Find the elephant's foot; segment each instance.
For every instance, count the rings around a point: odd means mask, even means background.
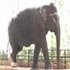
[[[49,70],[53,68],[50,66],[45,66],[45,69],[49,69]]]
[[[13,62],[11,62],[11,67],[17,67],[18,66],[17,63]]]
[[[29,69],[32,70],[38,70],[38,68],[31,68],[33,69]]]
[[[13,60],[11,56],[9,54],[8,59],[11,64],[11,67],[17,67],[17,63],[15,62],[13,62]]]
[[[37,64],[33,64],[32,69],[30,70],[38,70],[38,65]]]

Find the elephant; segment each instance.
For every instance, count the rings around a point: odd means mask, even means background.
[[[43,5],[42,7],[34,8],[28,8],[20,12],[15,16],[17,17],[12,18],[9,24],[8,29],[9,42],[10,42],[12,50],[12,54],[11,52],[9,60],[10,58],[11,60],[11,66],[16,66],[16,55],[19,54],[17,53],[21,51],[24,46],[28,47],[29,46],[32,44],[35,44],[34,53],[32,68],[33,69],[38,69],[38,58],[40,50],[42,49],[43,54],[44,58],[44,66],[45,64],[44,68],[47,69],[51,68],[51,66],[48,52],[48,48],[46,39],[46,35],[48,32],[49,31],[54,32],[56,37],[57,49],[57,69],[59,65],[59,57],[60,51],[59,53],[60,45],[60,30],[59,17],[57,13],[58,12],[56,6],[52,3],[48,4],[50,5]]]

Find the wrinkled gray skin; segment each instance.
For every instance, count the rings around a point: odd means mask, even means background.
[[[56,36],[57,48],[57,62],[59,62],[59,56],[60,40],[60,28],[58,15],[57,15],[53,13],[57,13],[57,10],[55,6],[51,4],[52,5],[46,5],[41,8],[39,7],[40,8],[35,8],[27,9],[19,13],[16,17],[11,20],[10,24],[8,29],[9,39],[12,49],[13,53],[12,51],[11,56],[13,62],[16,62],[16,56],[18,52],[22,50],[23,46],[28,46],[32,44],[35,44],[34,55],[33,64],[32,68],[35,69],[39,68],[38,67],[38,63],[37,65],[38,59],[39,54],[41,48],[43,53],[45,65],[45,69],[49,69],[50,67],[50,62],[48,53],[48,49],[46,39],[46,35],[48,32],[49,31],[54,32]],[[43,12],[40,12],[44,9],[46,11]],[[46,20],[43,19],[46,18]],[[60,64],[58,63],[57,63],[58,65]],[[44,13],[45,12],[45,16]]]

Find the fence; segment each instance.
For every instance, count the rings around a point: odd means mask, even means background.
[[[17,56],[17,59],[18,61],[27,62],[27,65],[29,68],[30,62],[34,61],[33,60],[33,55],[34,51],[33,53],[34,50],[32,49],[27,49],[29,50],[24,49],[24,50],[20,52]],[[64,64],[65,64],[65,69],[66,67],[66,63],[69,62],[70,62],[70,50],[66,49],[68,50],[65,49],[66,50],[61,49],[63,50],[60,50],[60,62]],[[56,55],[57,57],[56,49],[55,49],[50,50],[49,48],[49,56],[50,60],[52,63],[56,63]],[[4,52],[0,53],[0,64],[3,65],[5,63],[2,63],[3,60],[7,60],[7,56],[9,56],[3,51]],[[43,62],[44,60],[44,56],[43,58],[42,50],[39,55],[39,62]]]

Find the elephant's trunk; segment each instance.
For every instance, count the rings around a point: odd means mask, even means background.
[[[60,26],[58,22],[57,27],[56,33],[56,37],[57,49],[57,70],[59,67],[59,62],[60,58],[59,60],[60,52]]]

